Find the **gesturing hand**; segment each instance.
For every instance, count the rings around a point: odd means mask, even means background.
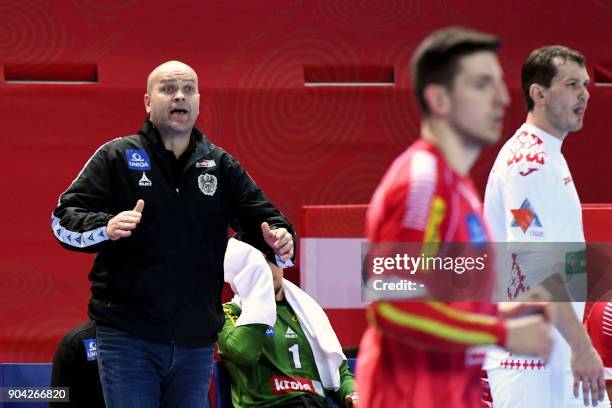
[[[283,262],[287,261],[293,257],[294,248],[293,237],[285,228],[271,229],[268,223],[264,221],[261,225],[263,236],[266,243],[274,250],[275,254],[279,256]]]
[[[133,210],[125,211],[121,212],[111,219],[109,221],[106,228],[106,232],[109,239],[114,241],[131,235],[133,230],[137,227],[141,220],[143,208],[144,208],[144,200],[139,199],[136,204]]]

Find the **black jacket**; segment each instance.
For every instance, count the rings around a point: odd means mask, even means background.
[[[223,282],[223,264],[229,226],[242,230],[252,239],[251,244],[262,250],[268,248],[261,235],[260,224],[267,220],[272,227],[285,227],[293,234],[292,227],[280,212],[269,201],[235,159],[222,149],[212,144],[195,127],[191,135],[190,154],[177,186],[172,169],[172,163],[157,131],[148,119],[138,134],[113,140],[101,146],[87,163],[77,178],[61,196],[52,218],[52,230],[62,246],[72,250],[97,253],[89,278],[92,284],[89,314],[91,318],[147,339],[171,341],[186,347],[204,346],[213,342],[224,321],[220,299]],[[112,217],[122,211],[133,209],[138,199],[145,199],[141,222],[129,237],[110,242],[106,235],[106,225]]]
[[[96,340],[96,329],[95,322],[90,321],[73,329],[63,338],[55,352],[53,359],[51,382],[51,387],[69,387],[69,403],[61,402],[48,404],[50,408],[77,408],[81,407],[96,408],[105,408],[101,384],[98,371]]]

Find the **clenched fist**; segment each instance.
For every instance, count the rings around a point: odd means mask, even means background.
[[[294,249],[293,237],[285,228],[271,229],[268,223],[264,221],[261,226],[263,237],[265,241],[274,251],[276,255],[280,257],[283,262],[285,262],[293,257]]]

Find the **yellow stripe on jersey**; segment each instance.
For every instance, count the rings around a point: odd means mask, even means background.
[[[497,323],[497,318],[493,316],[489,316],[485,315],[475,314],[459,311],[454,309],[450,306],[440,302],[428,302],[424,303],[428,306],[450,318],[464,322],[470,323],[474,323],[486,325],[493,325]]]
[[[490,333],[473,330],[463,329],[451,326],[447,324],[420,316],[411,314],[396,308],[392,305],[388,303],[381,303],[377,305],[377,309],[381,316],[391,322],[404,327],[424,332],[424,333],[456,343],[471,345],[494,344],[498,342],[497,336]]]
[[[445,216],[446,208],[446,204],[443,199],[439,196],[435,196],[432,201],[428,220],[426,229],[424,235],[424,242],[441,242],[440,230],[440,226]]]
[[[442,239],[440,232],[440,227],[445,217],[446,209],[446,202],[439,196],[435,196],[432,201],[429,213],[429,216],[426,228],[424,234],[422,252],[424,256],[434,256],[438,254],[439,248],[439,244]],[[420,268],[420,272],[427,273],[430,271],[426,268]]]

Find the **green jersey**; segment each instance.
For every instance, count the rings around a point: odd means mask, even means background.
[[[340,389],[336,391],[324,389],[322,385],[311,348],[294,312],[285,300],[277,303],[277,319],[273,328],[265,325],[254,324],[235,327],[236,322],[242,310],[235,304],[227,302],[224,306],[226,321],[218,337],[219,355],[226,361],[226,365],[232,380],[232,402],[235,407],[275,407],[300,394],[309,394],[326,406],[324,399],[329,394],[341,407],[345,406],[344,397],[355,390],[355,380],[345,360],[340,367]]]

